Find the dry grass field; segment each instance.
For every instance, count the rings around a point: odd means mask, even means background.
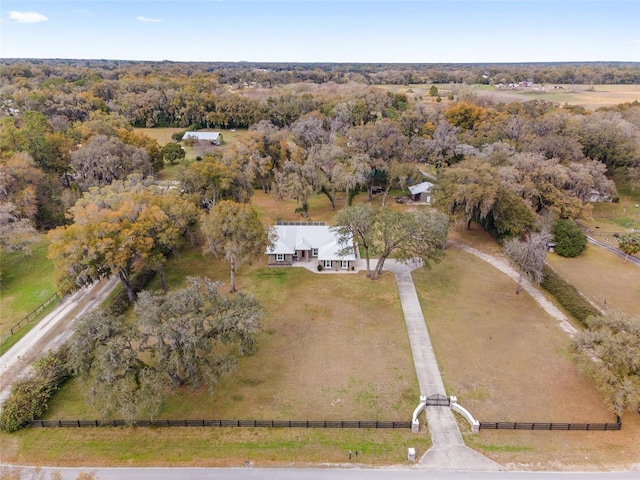
[[[402,313],[393,276],[387,275],[375,282],[366,279],[364,274],[318,275],[301,268],[279,269],[265,268],[263,261],[242,268],[237,278],[239,289],[257,296],[267,309],[256,355],[240,359],[236,370],[220,382],[213,398],[204,389],[179,391],[169,399],[163,418],[200,418],[326,420],[360,419],[409,420],[418,400],[419,392]],[[361,451],[359,461],[374,465],[403,463],[408,446],[416,447],[420,455],[431,445],[427,435],[414,436],[409,430],[395,431],[372,430],[186,429],[167,429],[41,430],[27,429],[12,435],[0,434],[3,461],[28,461],[42,464],[242,466],[247,460],[259,465],[333,463],[347,462],[348,449]],[[182,284],[186,275],[196,273],[228,283],[228,265],[200,253],[199,247],[193,247],[171,261],[167,267],[167,279],[172,289]],[[94,418],[98,415],[83,400],[81,381],[75,380],[65,385],[52,401],[47,418]],[[158,288],[157,279],[149,287]]]
[[[418,270],[413,275],[448,393],[453,395],[481,421],[597,422],[616,421],[590,380],[580,372],[570,353],[570,339],[527,294],[516,296],[514,282],[486,263],[462,251],[450,248],[445,260],[430,271]],[[465,439],[469,445],[502,464],[516,469],[608,469],[626,467],[640,460],[640,420],[638,415],[628,414],[623,417],[623,430],[619,432],[557,432],[483,431],[478,435],[467,432]]]
[[[563,258],[556,254],[548,254],[547,263],[576,288],[601,309],[616,309],[631,315],[638,315],[640,311],[640,268],[636,265],[629,262],[625,263],[623,259],[612,253],[595,245],[589,245],[586,251],[577,258]]]

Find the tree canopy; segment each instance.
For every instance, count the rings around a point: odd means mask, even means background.
[[[204,253],[210,253],[230,264],[231,270],[231,291],[236,292],[235,274],[240,265],[262,256],[271,242],[267,231],[260,221],[254,208],[247,204],[242,204],[227,200],[223,200],[214,206],[208,213],[203,216],[201,228],[206,240],[204,248]]]
[[[625,411],[636,412],[640,405],[640,317],[630,317],[617,311],[611,311],[599,316],[591,316],[586,320],[587,330],[579,334],[574,342],[574,348],[580,355],[582,364],[593,376],[599,389],[605,398],[607,403],[616,414],[620,415]]]
[[[185,288],[164,293],[142,292],[135,304],[135,323],[124,322],[122,318],[98,311],[84,315],[79,321],[69,344],[69,365],[73,373],[82,377],[87,384],[87,399],[107,418],[122,417],[128,420],[143,418],[155,419],[163,407],[165,397],[170,390],[183,386],[195,388],[205,383],[212,394],[220,377],[233,369],[238,355],[251,355],[256,349],[255,336],[260,328],[260,320],[263,313],[261,305],[252,297],[241,293],[231,296],[223,296],[218,290],[219,284],[206,278],[189,277]]]
[[[161,271],[167,256],[177,247],[196,220],[197,210],[193,204],[183,199],[174,191],[160,191],[152,186],[146,187],[139,183],[115,182],[108,186],[89,189],[70,211],[70,218],[74,223],[50,231],[48,235],[50,240],[49,256],[54,262],[54,274],[59,284],[75,289],[112,275],[118,275],[132,303],[136,299],[131,284],[131,276],[146,266]]]

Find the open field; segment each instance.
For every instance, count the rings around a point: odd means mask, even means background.
[[[15,252],[7,253],[0,250],[0,262],[2,273],[0,295],[0,334],[7,332],[10,328],[32,311],[48,298],[56,292],[53,283],[53,264],[47,257],[48,243],[46,239],[46,235],[42,235],[39,242],[31,246],[32,254],[27,256],[21,252]]]
[[[557,85],[558,89],[554,89],[554,85],[544,85],[544,91],[532,88],[516,90],[500,90],[491,85],[433,84],[438,88],[443,105],[448,102],[447,97],[451,93],[457,96],[469,94],[492,98],[499,102],[506,103],[539,99],[560,104],[579,105],[589,110],[595,110],[601,107],[612,106],[640,99],[640,85]],[[410,98],[416,101],[426,103],[436,103],[436,98],[428,96],[431,84],[411,85],[386,85],[377,87],[397,93],[405,93]]]
[[[448,393],[453,395],[481,421],[602,422],[615,420],[589,379],[581,373],[571,357],[570,340],[527,294],[516,296],[514,282],[486,263],[462,251],[450,249],[445,260],[430,271],[418,270],[413,275]],[[640,422],[638,415],[628,414],[623,417],[623,430],[619,432],[547,432],[482,431],[479,435],[466,434],[465,439],[470,445],[498,462],[514,468],[531,469],[583,469],[615,468],[636,463],[640,457]],[[461,423],[463,429],[468,432],[468,427]]]
[[[590,244],[585,252],[577,258],[564,258],[556,254],[549,254],[546,262],[565,279],[586,296],[589,300],[602,309],[616,309],[631,315],[638,315],[640,311],[640,267],[631,263],[624,263],[623,259],[605,249]]]

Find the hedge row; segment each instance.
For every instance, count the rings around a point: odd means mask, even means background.
[[[25,379],[21,380],[14,384],[10,396],[4,404],[0,416],[0,430],[8,432],[15,432],[33,420],[41,418],[48,406],[48,401],[69,377],[70,373],[67,367],[66,351],[64,348],[56,352],[49,351],[47,355],[33,364],[32,373]]]
[[[587,301],[578,291],[575,287],[568,283],[546,264],[543,270],[544,279],[540,285],[555,297],[562,306],[576,319],[586,326],[585,321],[589,316],[596,316],[601,313]]]

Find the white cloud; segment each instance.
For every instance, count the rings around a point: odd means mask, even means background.
[[[162,22],[162,19],[157,19],[151,18],[144,16],[140,16],[136,17],[137,20],[142,22],[155,23]]]
[[[9,11],[9,19],[19,23],[37,23],[49,21],[47,17],[37,12],[29,12]]]

